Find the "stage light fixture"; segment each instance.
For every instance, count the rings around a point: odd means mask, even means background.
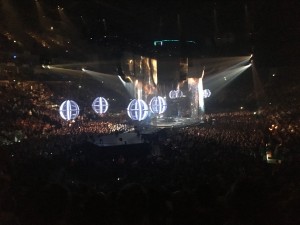
[[[107,101],[104,97],[98,97],[93,101],[92,106],[93,110],[98,114],[103,114],[107,112],[109,105]]]
[[[72,120],[78,117],[79,113],[79,107],[77,103],[75,101],[71,100],[66,100],[60,105],[59,109],[59,113],[62,118],[67,121]]]
[[[148,115],[148,107],[145,101],[144,101],[140,99],[133,99],[129,104],[127,108],[127,113],[129,117],[133,120],[141,121],[145,119]]]
[[[149,107],[152,113],[161,114],[165,112],[167,108],[167,104],[165,99],[163,97],[159,96],[155,97],[154,97],[150,100]]]

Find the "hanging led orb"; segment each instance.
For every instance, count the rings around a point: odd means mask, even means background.
[[[165,112],[167,108],[167,104],[165,99],[163,97],[159,96],[155,97],[154,97],[150,100],[149,107],[152,113],[154,113],[161,114]]]
[[[94,111],[98,114],[103,114],[107,112],[109,105],[107,101],[104,97],[98,97],[96,98],[95,98],[92,104],[92,107]]]
[[[169,95],[170,99],[174,99],[183,97],[183,92],[180,90],[171,90],[169,93]]]
[[[66,100],[60,105],[59,110],[60,115],[63,119],[68,121],[71,120],[75,119],[79,114],[79,107],[77,103],[75,101],[71,100]]]
[[[147,103],[140,99],[133,99],[129,104],[127,108],[127,112],[129,117],[133,120],[137,120],[139,121],[143,120],[147,117],[148,113],[148,108]]]
[[[171,99],[175,99],[176,97],[176,90],[171,90],[169,93],[170,100]]]
[[[203,97],[206,98],[210,97],[211,95],[211,91],[208,89],[204,89],[203,92]]]
[[[176,90],[176,97],[179,98],[183,97],[183,92],[180,90]]]

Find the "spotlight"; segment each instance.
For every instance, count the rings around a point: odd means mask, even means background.
[[[133,81],[129,78],[131,77],[126,76],[123,71],[120,65],[118,65],[116,69],[117,70],[117,74],[125,83],[129,83]]]
[[[118,76],[123,82],[128,83],[132,83],[132,81],[130,77],[128,76],[122,76],[118,75]]]
[[[249,64],[251,64],[252,66],[253,62],[253,54],[251,54],[249,60]]]
[[[82,70],[84,73],[86,71],[85,68],[82,67],[81,71]]]

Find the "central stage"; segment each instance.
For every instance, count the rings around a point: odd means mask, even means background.
[[[203,123],[203,121],[199,119],[190,118],[186,117],[167,117],[165,118],[158,118],[154,120],[149,124],[152,126],[158,128],[166,128],[181,127],[195,125],[202,123]]]
[[[191,126],[203,123],[203,121],[197,119],[187,118],[179,118],[167,117],[165,118],[158,118],[154,120],[148,124],[140,124],[139,129],[138,127],[138,132],[134,131],[115,134],[105,135],[101,135],[95,134],[89,142],[100,147],[111,146],[127,145],[138,144],[144,143],[142,136],[146,134],[153,134],[160,131],[161,129],[170,128],[182,127],[187,126]]]

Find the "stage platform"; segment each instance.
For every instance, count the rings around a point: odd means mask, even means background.
[[[138,132],[134,131],[121,133],[117,134],[105,135],[102,136],[95,134],[90,142],[91,143],[100,147],[111,146],[131,145],[134,144],[141,144],[145,142],[142,136],[154,134],[158,132],[162,129],[175,128],[180,127],[197,125],[203,123],[203,121],[193,119],[189,118],[161,118],[148,124],[139,124],[142,126],[138,126]]]
[[[202,123],[204,123],[202,120],[198,119],[191,118],[185,117],[168,117],[164,118],[158,118],[150,123],[151,126],[159,128],[165,128],[180,127],[194,125]]]

